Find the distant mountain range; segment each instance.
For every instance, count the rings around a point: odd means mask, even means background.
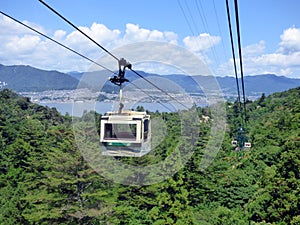
[[[106,72],[93,72],[83,73],[77,72],[63,73],[56,71],[48,71],[39,69],[29,66],[20,65],[14,66],[5,66],[0,64],[0,82],[5,82],[7,88],[20,92],[55,90],[68,90],[75,89],[79,86],[98,90],[101,86],[103,91],[110,92],[119,90],[116,86],[107,81],[108,77],[113,76]],[[282,76],[278,76],[271,74],[266,74],[262,75],[246,76],[244,80],[246,96],[254,98],[261,96],[262,92],[268,95],[277,92],[283,91],[300,86],[300,79],[293,79]],[[142,71],[137,71],[145,78],[149,77],[166,78],[177,84],[187,92],[190,93],[202,93],[201,89],[194,80],[204,86],[208,84],[207,76],[189,76],[177,74],[167,75],[150,74]],[[235,96],[237,92],[235,77],[215,77],[225,97]],[[126,78],[132,82],[139,78],[137,75],[130,71],[126,71]],[[166,83],[164,88],[167,90],[171,83]],[[79,82],[82,78],[85,82]],[[240,86],[242,82],[239,80]],[[105,82],[104,87],[102,84]]]
[[[39,91],[52,90],[75,89],[78,84],[78,80],[70,75],[56,71],[48,71],[35,68],[28,66],[21,65],[13,66],[5,66],[0,64],[0,81],[8,83],[5,87],[19,92]]]

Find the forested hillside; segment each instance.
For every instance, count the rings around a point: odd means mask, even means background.
[[[237,104],[227,103],[228,128],[222,147],[213,163],[204,171],[198,170],[205,146],[209,139],[210,122],[200,124],[200,136],[193,156],[184,167],[173,176],[162,182],[146,186],[127,186],[111,182],[94,171],[83,158],[74,141],[71,118],[59,114],[56,110],[33,104],[26,98],[20,97],[13,92],[6,90],[0,91],[0,224],[135,224],[198,224],[202,225],[215,224],[223,225],[242,224],[300,224],[300,87],[267,97],[263,95],[256,102],[247,102],[247,114],[248,122],[245,126],[252,148],[248,151],[235,151],[230,142],[239,123]],[[128,163],[150,163],[168,155],[174,145],[180,124],[177,113],[163,113],[170,136],[156,148],[156,153],[140,159],[122,159]],[[208,108],[198,108],[199,115],[211,115]],[[95,116],[95,113],[87,113],[80,120],[85,121],[86,116]],[[101,115],[96,115],[97,121]]]
[[[48,90],[66,90],[75,89],[78,84],[78,80],[71,76],[67,74],[56,71],[48,71],[39,69],[29,66],[22,65],[6,66],[0,64],[0,81],[7,83],[6,89],[7,88],[20,92],[31,92],[29,91],[38,92]]]

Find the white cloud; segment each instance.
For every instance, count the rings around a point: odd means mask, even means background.
[[[264,52],[265,48],[265,42],[263,41],[261,41],[258,43],[247,46],[244,48],[243,49],[243,54],[247,56],[247,57],[260,55],[261,54]]]
[[[76,70],[83,71],[88,69],[91,63],[85,60],[43,37],[33,32],[21,25],[4,16],[0,16],[0,30],[5,31],[0,36],[0,62],[7,65],[16,64],[26,64],[37,67],[47,69],[54,69],[64,71]],[[133,24],[127,24],[125,31],[122,36],[122,31],[117,29],[111,29],[102,24],[94,23],[89,27],[78,27],[85,33],[106,49],[111,50],[126,44],[144,41],[159,41],[177,44],[177,34],[173,32],[167,31],[152,30],[141,28],[137,25]],[[24,23],[69,47],[90,58],[96,60],[105,53],[98,47],[79,32],[75,31],[68,33],[62,30],[49,31],[38,25],[24,20]]]
[[[65,38],[66,34],[66,31],[62,30],[56,30],[54,33],[54,39],[57,40],[63,40],[61,39]]]
[[[258,43],[247,46],[243,48],[243,70],[245,75],[270,74],[282,75],[290,77],[300,78],[300,29],[293,27],[285,30],[283,32],[280,36],[281,40],[278,44],[278,49],[273,52],[269,53],[265,53],[265,41],[261,41]],[[234,75],[233,65],[233,61],[232,57],[229,61],[219,66],[218,73],[223,75],[228,74]]]
[[[123,36],[124,43],[130,43],[144,41],[165,41],[174,44],[178,43],[177,42],[177,36],[178,35],[173,32],[167,31],[161,32],[163,31],[153,30],[149,30],[144,28],[140,28],[139,25],[133,24],[128,23],[127,25],[126,23],[126,29],[124,37]]]
[[[14,21],[7,17],[3,15],[0,15],[0,24],[1,36],[4,35],[10,35],[27,34],[32,32],[23,26],[19,24],[18,24]]]
[[[191,75],[211,75],[211,73],[205,64],[196,55],[184,48],[166,42],[148,41],[143,42],[136,42],[129,45],[124,45],[119,48],[113,50],[112,53],[116,55],[122,55],[125,59],[129,59],[133,65],[135,70],[143,70],[147,72],[154,73],[164,74],[177,73],[187,73]],[[107,54],[101,59],[101,63],[110,68],[115,65],[115,61],[113,61]],[[132,51],[128,51],[129,49],[133,49]]]
[[[25,35],[22,37],[14,37],[12,41],[4,45],[7,51],[11,53],[26,54],[32,53],[38,45],[40,41],[40,38],[36,36],[30,35]]]
[[[300,52],[293,52],[295,53],[287,54],[289,55],[279,53],[265,54],[255,58],[253,60],[256,64],[264,66],[276,66],[285,67],[300,66],[300,61],[299,63],[300,57]]]
[[[289,54],[295,52],[299,52],[300,50],[300,29],[298,28],[293,27],[291,28],[286,29],[280,37],[281,38],[281,42],[278,44],[280,45],[279,52],[281,52],[284,54]]]
[[[216,36],[211,36],[211,35],[206,33],[202,33],[197,36],[188,36],[183,39],[183,42],[184,44],[187,48],[188,49],[193,52],[202,52],[207,50],[220,43],[221,39],[220,37]]]
[[[42,37],[19,24],[4,16],[0,16],[0,63],[8,65],[17,64],[26,64],[37,67],[47,69],[54,69],[64,71],[86,71],[91,65],[91,63],[70,52],[54,43]],[[243,48],[244,75],[268,73],[293,77],[300,77],[300,28],[292,27],[283,31],[280,36],[281,40],[278,44],[278,49],[270,53],[266,53],[266,42],[262,41],[247,46]],[[117,29],[111,29],[102,24],[94,23],[89,27],[80,27],[84,32],[110,51],[126,44],[148,41],[159,41],[177,45],[179,41],[177,34],[171,31],[150,30],[135,24],[127,23],[124,31]],[[105,54],[102,50],[77,31],[69,33],[63,30],[59,30],[49,31],[39,25],[26,21],[23,22],[86,56],[94,60],[98,59]],[[205,33],[194,36],[187,36],[182,40],[182,44],[185,48],[194,53],[204,62],[209,65],[212,65],[212,59],[209,58],[210,49],[219,44],[221,40],[220,36],[215,36]],[[232,58],[226,62],[220,65],[214,66],[219,68],[214,72],[218,75],[233,75],[233,67]],[[126,55],[116,55],[119,57],[126,57]],[[161,55],[161,49],[156,53]]]
[[[115,45],[117,40],[120,39],[120,35],[121,31],[116,29],[112,30],[111,30],[104,25],[102,24],[93,23],[91,27],[80,27],[78,28],[90,37],[96,42],[100,44],[104,47],[108,49],[113,48]],[[75,50],[78,51],[83,54],[87,54],[88,56],[95,57],[99,56],[99,52],[103,51],[95,44],[78,31],[74,31],[67,35],[66,36],[65,40],[62,40],[65,44],[66,45]]]

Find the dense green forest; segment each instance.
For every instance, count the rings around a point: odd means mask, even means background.
[[[199,138],[194,154],[184,167],[172,176],[161,182],[145,186],[128,186],[115,183],[99,174],[86,162],[75,143],[71,117],[60,115],[57,110],[31,103],[28,98],[21,97],[9,90],[0,91],[0,224],[162,224],[198,224],[202,225],[215,224],[223,225],[242,224],[300,224],[300,87],[268,96],[262,95],[259,100],[246,103],[248,122],[245,126],[252,148],[247,151],[236,151],[230,144],[240,121],[237,103],[226,103],[227,111],[227,129],[221,149],[212,164],[204,172],[198,169],[206,145],[209,139],[210,121],[199,123]],[[176,139],[180,124],[177,113],[164,113],[163,117],[170,135],[153,152],[145,157],[117,159],[129,164],[152,163],[168,155],[178,140]],[[210,115],[210,108],[197,108],[199,116]],[[93,116],[98,120],[100,115],[90,112],[77,119],[84,122],[86,117]],[[151,114],[153,118],[160,113],[156,112]]]

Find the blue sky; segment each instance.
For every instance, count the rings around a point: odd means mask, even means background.
[[[79,1],[59,0],[61,1],[44,0],[50,5],[75,24],[81,27],[101,44],[109,50],[131,43],[153,40],[167,42],[181,46],[192,52],[201,58],[214,74],[222,76],[227,75],[233,75],[233,69],[225,4],[225,0],[137,0],[119,1],[115,0],[105,1],[93,0]],[[269,73],[300,78],[300,15],[298,11],[300,7],[300,2],[296,0],[239,0],[239,9],[241,36],[243,50],[244,74],[251,75]],[[89,68],[90,62],[83,60],[39,36],[19,26],[5,17],[0,15],[0,63],[5,65],[20,64],[26,64],[45,69],[68,71],[78,70],[83,71]],[[31,25],[59,41],[93,59],[99,58],[99,49],[87,40],[57,16],[36,0],[1,0],[0,5],[0,10],[19,20]],[[234,15],[233,6],[233,0],[228,0],[231,6],[232,18]],[[236,24],[232,21],[234,29]]]

